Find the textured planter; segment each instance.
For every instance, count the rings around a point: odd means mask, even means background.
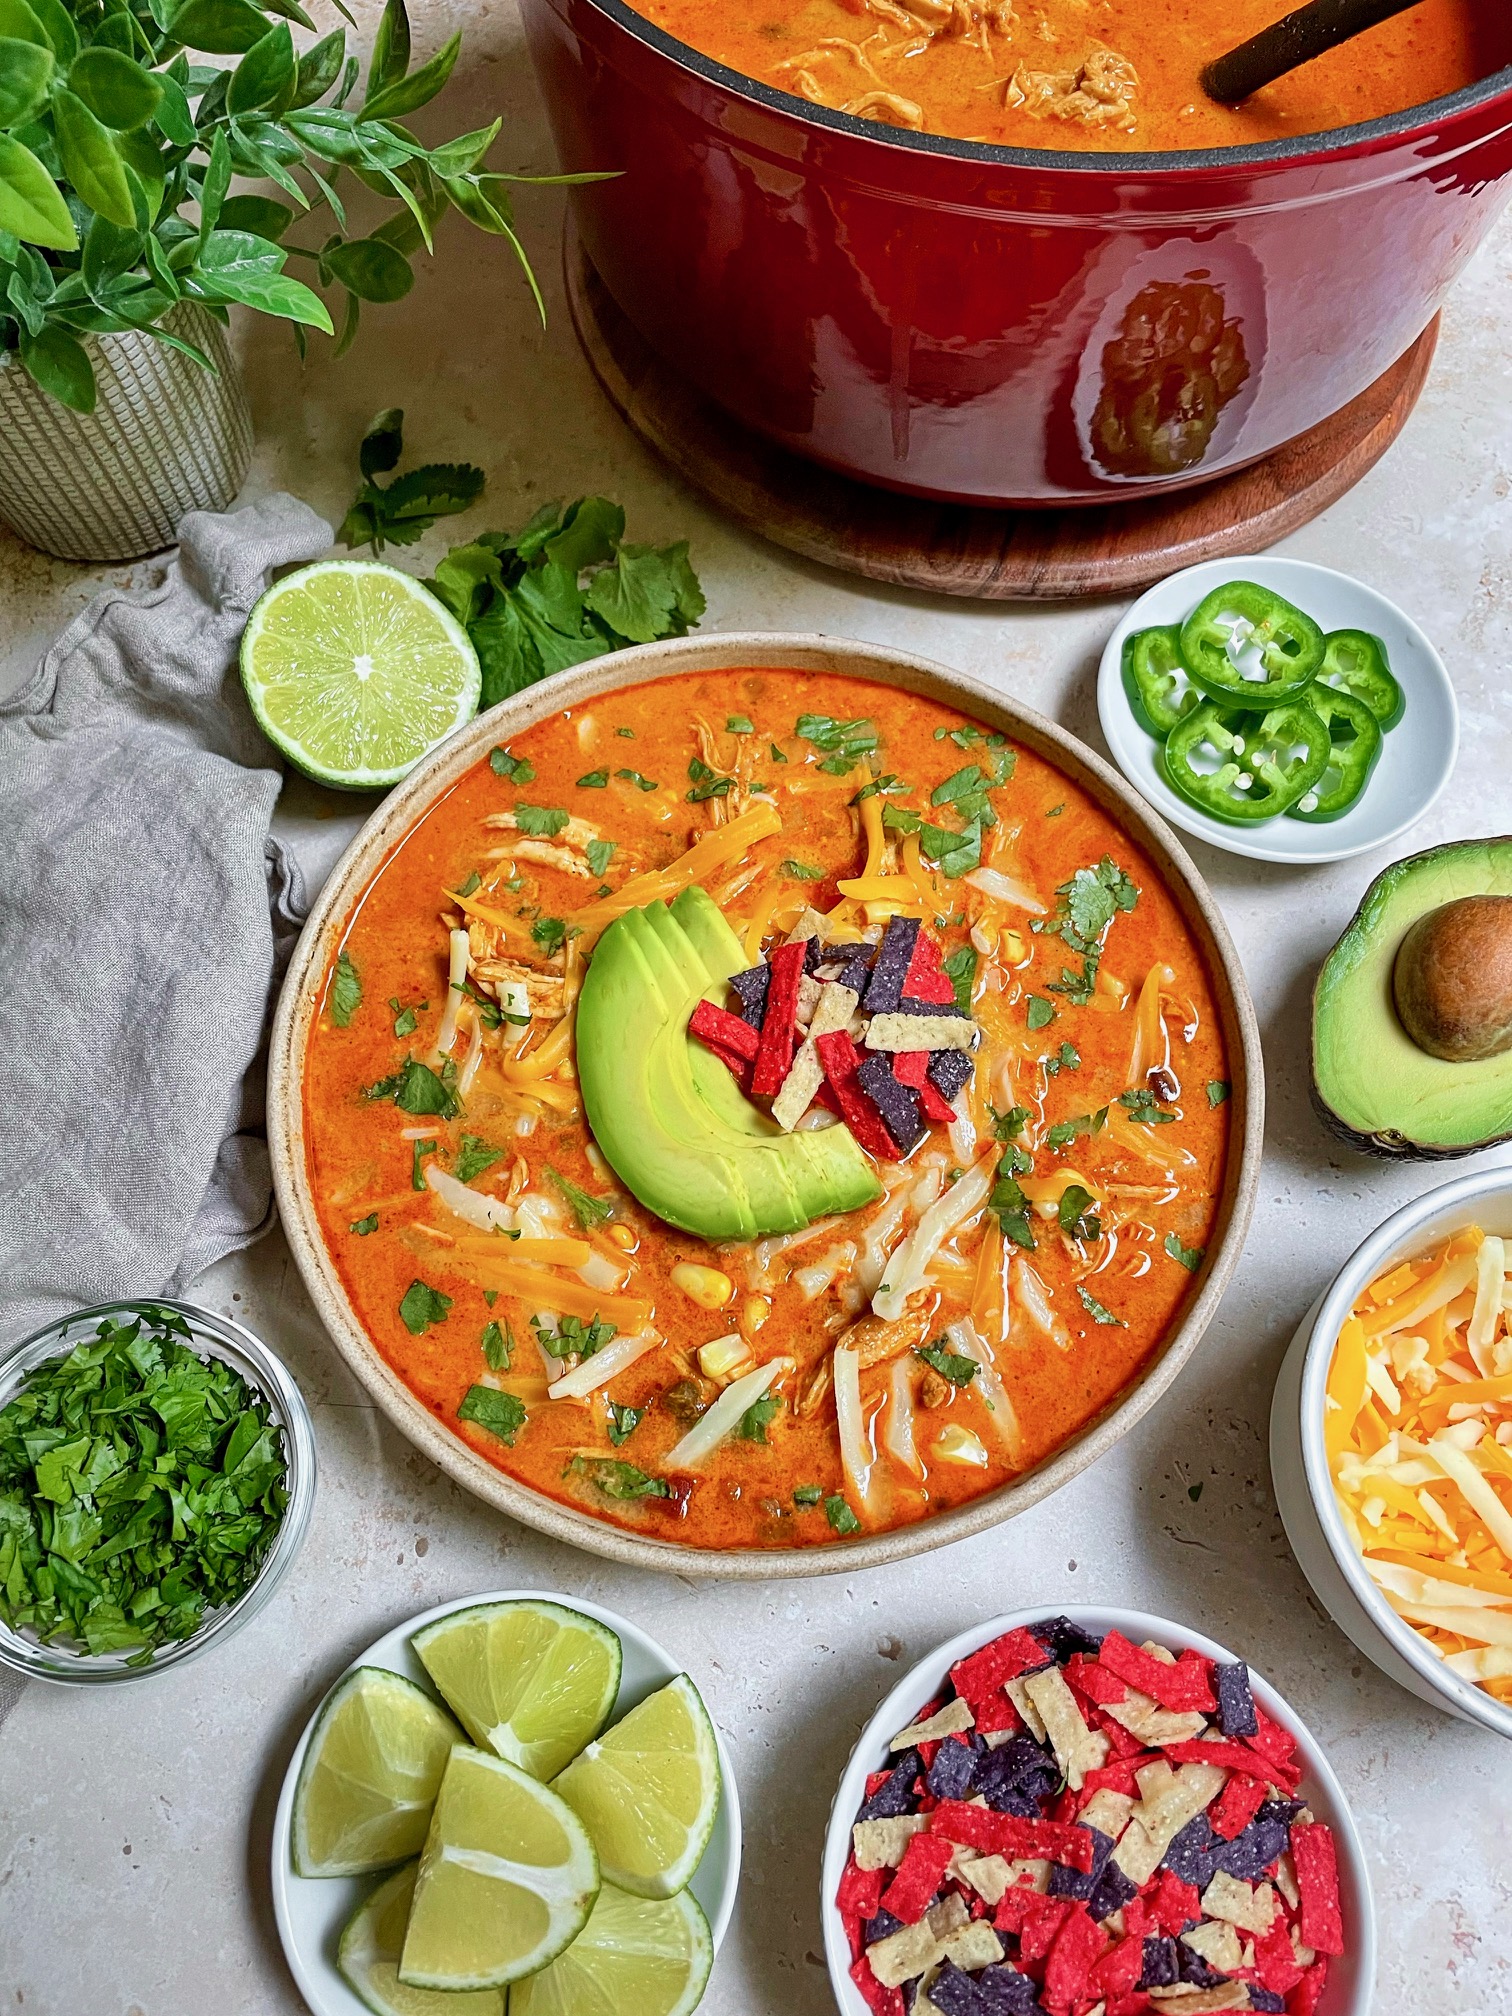
[[[222,510],[234,501],[249,467],[254,432],[244,382],[220,324],[194,303],[175,308],[164,325],[213,359],[218,376],[162,341],[136,332],[82,338],[97,375],[97,404],[92,415],[71,411],[38,387],[13,355],[0,359],[0,514],[27,543],[60,558],[95,562],[136,559],[174,544],[181,516],[193,509]]]

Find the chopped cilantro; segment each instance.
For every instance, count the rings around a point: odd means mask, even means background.
[[[454,1162],[452,1172],[457,1181],[467,1184],[506,1156],[507,1150],[494,1147],[476,1135],[463,1132],[460,1147]]]
[[[616,850],[617,842],[595,839],[586,843],[585,851],[591,876],[598,879],[602,878]]]
[[[1106,1326],[1127,1327],[1125,1320],[1112,1312],[1095,1297],[1082,1283],[1077,1283],[1077,1294],[1083,1306],[1096,1324]]]
[[[454,893],[458,896],[464,898],[473,895],[481,885],[481,877],[476,871],[472,871],[461,886]]]
[[[1027,998],[1026,1018],[1029,1031],[1036,1031],[1045,1027],[1055,1019],[1055,1009],[1050,1001],[1041,996],[1031,994]]]
[[[824,715],[805,714],[798,717],[794,732],[825,756],[819,767],[828,774],[843,775],[880,746],[880,738],[874,722],[867,719],[844,721]]]
[[[1052,1126],[1046,1136],[1047,1145],[1056,1150],[1064,1148],[1081,1135],[1094,1136],[1101,1131],[1106,1122],[1108,1110],[1106,1106],[1096,1111],[1076,1116]]]
[[[576,780],[576,788],[606,789],[609,781],[609,772],[606,767],[585,774]]]
[[[626,739],[635,739],[635,731],[631,728],[627,726],[620,726],[615,731],[617,736]]]
[[[393,1032],[396,1038],[403,1038],[413,1034],[417,1026],[417,1010],[416,1006],[401,1007],[398,997],[391,997],[389,1005],[394,1014]],[[428,1005],[421,1002],[418,1006]]]
[[[458,1421],[474,1423],[512,1448],[519,1432],[525,1425],[528,1418],[525,1406],[516,1395],[481,1385],[472,1385],[457,1408]]]
[[[1029,1109],[1017,1105],[1004,1111],[989,1107],[992,1117],[992,1131],[995,1139],[1004,1144],[1012,1143],[1022,1133],[1030,1118]]]
[[[801,1507],[817,1507],[824,1498],[823,1487],[816,1485],[800,1485],[793,1490],[792,1498],[795,1505]]]
[[[979,957],[974,947],[967,943],[955,949],[943,960],[943,970],[952,983],[956,1005],[963,1014],[970,1015],[972,1007],[972,995]]]
[[[1062,1194],[1057,1213],[1060,1230],[1070,1238],[1081,1240],[1096,1240],[1101,1234],[1100,1219],[1089,1210],[1096,1200],[1084,1186],[1072,1183]]]
[[[827,1519],[833,1531],[840,1536],[848,1536],[861,1530],[861,1522],[842,1495],[836,1494],[825,1498],[824,1507]]]
[[[736,781],[732,776],[720,775],[695,756],[688,765],[688,775],[691,787],[685,795],[687,802],[699,803],[715,798],[725,798],[734,787]]]
[[[439,1143],[436,1139],[417,1140],[412,1143],[412,1163],[411,1186],[414,1191],[423,1191],[427,1187],[423,1179],[422,1166],[425,1157],[437,1153]]]
[[[377,1212],[373,1212],[361,1219],[350,1224],[349,1228],[350,1232],[358,1236],[367,1236],[377,1229],[379,1222],[379,1216]]]
[[[780,748],[777,744],[773,743],[769,745],[769,756],[774,763],[786,765],[790,759]]]
[[[1206,1089],[1208,1101],[1211,1108],[1216,1108],[1224,1103],[1230,1096],[1230,1086],[1228,1081],[1208,1081]]]
[[[963,750],[982,745],[995,750],[1006,748],[1007,738],[999,732],[987,732],[972,724],[963,724],[952,730],[942,726],[934,729],[934,741],[942,741],[948,739]]]
[[[1195,1273],[1200,1267],[1204,1257],[1205,1249],[1201,1247],[1188,1247],[1183,1244],[1179,1236],[1174,1230],[1166,1235],[1164,1242],[1164,1251],[1186,1269]]]
[[[670,1497],[670,1488],[664,1480],[652,1477],[636,1466],[622,1459],[576,1456],[569,1464],[564,1475],[580,1475],[606,1496],[619,1501],[628,1501],[645,1497]]]
[[[885,772],[873,777],[855,793],[849,802],[851,806],[857,806],[874,796],[889,794],[906,794],[913,788],[895,773]],[[917,815],[913,815],[917,826]]]
[[[620,1447],[627,1440],[644,1416],[646,1409],[620,1405],[611,1401],[609,1407],[608,1436],[613,1447]]]
[[[415,1336],[422,1336],[430,1325],[439,1324],[446,1319],[452,1306],[452,1299],[417,1278],[409,1286],[399,1305],[399,1314],[407,1329]]]
[[[1061,1043],[1058,1054],[1041,1060],[1048,1076],[1053,1078],[1065,1070],[1075,1070],[1080,1068],[1081,1060],[1080,1053],[1070,1041]]]
[[[754,722],[747,716],[732,714],[727,717],[726,728],[727,732],[738,735],[748,735],[755,732]]]
[[[970,873],[981,866],[981,820],[975,817],[960,833],[954,832],[926,823],[920,825],[919,832],[921,851],[936,864],[947,878],[954,879]]]
[[[1026,1250],[1035,1250],[1036,1243],[1029,1217],[1028,1201],[1014,1174],[1000,1168],[988,1200],[988,1209],[997,1217],[1003,1236],[1012,1243]]]
[[[330,996],[332,1021],[339,1027],[348,1027],[353,1015],[361,1004],[363,993],[359,972],[346,950],[342,949],[339,953]]]
[[[553,838],[569,824],[570,815],[565,809],[542,807],[518,800],[514,809],[518,830],[527,836],[539,838]]]
[[[606,1223],[614,1216],[615,1204],[612,1198],[591,1195],[551,1166],[547,1165],[546,1174],[573,1211],[579,1225],[586,1230],[594,1229]]]
[[[1063,802],[1047,810],[1044,816],[1048,818],[1053,818],[1061,816],[1064,812],[1066,808]]]
[[[543,916],[536,919],[531,928],[531,934],[534,941],[549,958],[563,949],[567,934],[567,926],[561,918]]]
[[[997,818],[989,803],[988,792],[1002,787],[1012,774],[1014,763],[1013,752],[1004,750],[995,757],[990,769],[984,769],[978,762],[965,765],[935,787],[931,794],[931,804],[937,807],[951,805],[962,820],[994,824]]]
[[[929,1345],[917,1348],[914,1355],[955,1386],[964,1388],[976,1377],[980,1367],[974,1359],[951,1351],[945,1346],[943,1340],[938,1339]]]
[[[768,1391],[755,1401],[740,1418],[734,1431],[736,1438],[756,1443],[766,1444],[768,1440],[767,1430],[771,1422],[779,1412],[782,1404],[779,1396]]]
[[[806,881],[818,881],[823,879],[825,871],[822,867],[814,866],[796,860],[788,859],[781,864],[781,873],[791,879]]]
[[[490,1321],[482,1331],[481,1346],[488,1368],[496,1372],[507,1369],[511,1366],[516,1345],[512,1327],[507,1319],[502,1325],[496,1320]]]
[[[617,1326],[596,1316],[589,1322],[575,1316],[567,1315],[560,1318],[558,1328],[554,1331],[543,1325],[538,1315],[531,1318],[531,1325],[541,1350],[548,1355],[558,1359],[573,1356],[580,1358],[590,1357],[613,1339]]]
[[[487,1028],[497,1028],[506,1020],[515,1025],[527,1024],[530,1017],[504,1013],[496,1001],[483,994],[469,980],[456,984],[456,989],[477,1006],[480,1021]]]
[[[1057,893],[1063,897],[1066,916],[1082,943],[1073,948],[1082,952],[1100,938],[1118,913],[1133,911],[1139,892],[1131,879],[1105,854],[1095,868],[1081,868]]]
[[[524,785],[533,780],[536,774],[532,763],[525,759],[515,758],[506,747],[496,747],[490,751],[489,761],[494,774],[508,781]]]
[[[656,781],[647,778],[637,771],[629,768],[620,768],[614,773],[617,777],[631,783],[643,792],[650,792],[659,788]]]
[[[1119,1095],[1119,1102],[1128,1112],[1133,1121],[1143,1124],[1169,1124],[1175,1122],[1177,1115],[1159,1108],[1153,1091],[1144,1087],[1129,1090]]]
[[[398,1072],[366,1089],[364,1096],[371,1100],[390,1100],[402,1110],[416,1116],[434,1115],[446,1119],[453,1118],[462,1108],[450,1081],[455,1078],[455,1067],[444,1067],[441,1076],[412,1056]]]

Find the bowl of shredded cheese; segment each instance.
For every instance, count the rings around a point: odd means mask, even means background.
[[[1512,1171],[1492,1168],[1459,1178],[1404,1207],[1364,1241],[1298,1332],[1278,1379],[1270,1426],[1273,1476],[1288,1537],[1316,1593],[1348,1636],[1376,1665],[1423,1700],[1512,1739]]]

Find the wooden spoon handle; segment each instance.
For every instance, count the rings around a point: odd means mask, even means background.
[[[1236,104],[1282,76],[1344,42],[1419,3],[1419,0],[1311,0],[1203,69],[1200,80],[1209,96],[1223,104]]]

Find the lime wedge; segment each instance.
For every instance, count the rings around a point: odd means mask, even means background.
[[[292,1817],[292,1860],[297,1873],[308,1878],[368,1873],[416,1855],[424,1842],[432,1808],[452,1748],[460,1734],[450,1717],[418,1686],[396,1674],[377,1668],[358,1668],[338,1685],[321,1711],[308,1743],[295,1792]]]
[[[480,663],[463,626],[418,580],[394,568],[374,562],[333,560],[300,569],[274,584],[252,609],[241,643],[242,680],[255,717],[267,737],[299,770],[328,785],[357,790],[385,787],[399,781],[429,750],[475,715],[481,692]]]
[[[645,1898],[668,1898],[684,1888],[697,1867],[713,1828],[720,1798],[720,1770],[713,1728],[698,1692],[685,1674],[650,1696],[592,1744],[554,1780],[554,1788],[584,1822],[597,1849],[605,1881]]]
[[[451,1994],[407,1986],[399,1981],[397,1973],[418,1867],[410,1862],[390,1876],[361,1905],[348,1924],[339,1943],[338,1962],[341,1973],[374,2016],[504,2016],[506,1998],[501,1990],[489,1989]]]
[[[510,1763],[460,1744],[452,1752],[436,1802],[419,1870],[398,1973],[404,1984],[450,1991],[501,1986],[545,1967],[581,1932],[599,1889],[599,1865],[586,1829],[559,1797]]]
[[[604,1726],[618,1693],[622,1650],[615,1634],[597,1621],[548,1602],[520,1601],[472,1607],[445,1617],[416,1634],[411,1642],[435,1683],[474,1741],[543,1781],[553,1778]]]
[[[713,1962],[712,1938],[703,1912],[687,1890],[668,1900],[646,1900],[605,1884],[581,1935],[554,1963],[511,1990],[510,2016],[688,2016],[700,2003]]]

